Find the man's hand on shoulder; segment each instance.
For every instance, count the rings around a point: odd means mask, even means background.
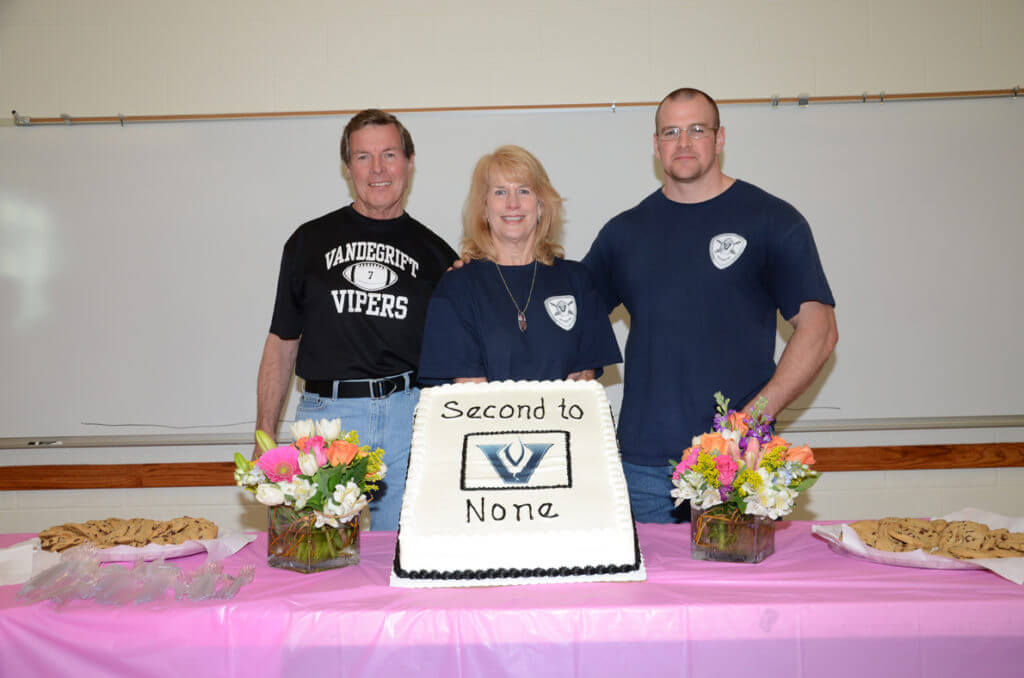
[[[469,263],[470,259],[463,254],[463,257],[455,260],[452,264],[446,271],[450,271],[454,269],[458,269]]]

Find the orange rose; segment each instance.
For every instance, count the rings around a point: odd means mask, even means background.
[[[333,466],[346,465],[352,461],[360,449],[357,445],[339,440],[335,440],[327,451],[328,462]]]
[[[768,443],[761,446],[768,453],[778,447],[790,448],[790,443],[784,439],[774,434],[772,438]]]
[[[700,446],[703,450],[708,451],[716,449],[724,453],[727,449],[728,441],[719,433],[705,433],[700,436]]]
[[[796,446],[790,448],[785,455],[784,461],[797,461],[809,465],[813,465],[815,461],[812,450],[806,445]]]
[[[739,432],[741,437],[745,436],[749,429],[749,428],[745,421],[746,413],[738,412],[733,412],[729,415],[728,422],[729,426],[731,429]]]

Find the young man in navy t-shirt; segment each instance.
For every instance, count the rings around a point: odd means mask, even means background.
[[[715,391],[720,391],[738,407],[750,408],[761,395],[767,399],[766,415],[774,416],[808,388],[838,341],[833,300],[807,221],[791,205],[748,183],[725,175],[718,164],[726,140],[715,101],[699,90],[684,88],[668,94],[657,109],[653,149],[664,171],[663,186],[633,208],[613,218],[598,235],[584,261],[609,312],[621,302],[632,316],[625,356],[624,393],[618,435],[635,518],[641,522],[671,522],[689,518],[686,506],[673,510],[670,458],[677,459],[695,435],[711,430]],[[774,360],[777,310],[795,329],[776,367]]]

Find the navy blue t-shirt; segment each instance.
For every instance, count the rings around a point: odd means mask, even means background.
[[[625,358],[624,393],[618,433],[623,460],[642,465],[663,465],[681,453],[693,436],[710,430],[715,406],[713,394],[720,390],[737,409],[753,398],[773,375],[777,309],[786,319],[793,317],[805,300],[835,305],[808,224],[793,206],[748,183],[738,180],[720,195],[702,203],[684,204],[671,201],[658,189],[635,207],[613,218],[600,232],[584,260],[608,312],[622,302],[631,315]]]
[[[477,260],[444,274],[429,303],[419,367],[420,380],[428,384],[449,381],[458,377],[485,377],[489,380],[563,380],[568,374],[587,369],[603,370],[603,366],[621,362],[621,355],[603,305],[596,294],[587,269],[578,262],[555,259],[552,265],[537,264],[534,290],[529,295],[535,264],[499,267],[508,291],[493,261]],[[520,331],[511,293],[520,308],[526,307],[527,330]]]

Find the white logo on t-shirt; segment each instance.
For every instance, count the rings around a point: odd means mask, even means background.
[[[358,262],[349,265],[342,272],[343,277],[349,282],[363,291],[379,291],[393,285],[398,279],[398,275],[386,265],[376,262]]]
[[[714,266],[719,269],[725,269],[736,261],[744,251],[748,241],[743,237],[734,233],[724,233],[712,237],[710,243],[709,248],[711,260]]]
[[[577,315],[576,300],[572,295],[551,296],[545,300],[544,304],[549,316],[558,326],[567,331],[571,330],[575,324]]]

